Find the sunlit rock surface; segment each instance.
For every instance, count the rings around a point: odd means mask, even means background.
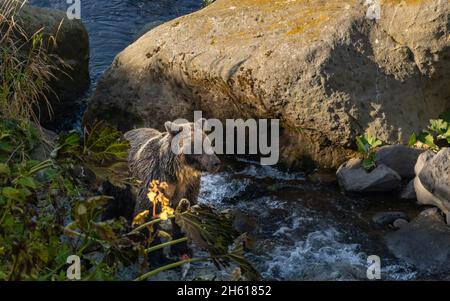
[[[318,1],[296,0],[219,0],[198,12],[174,20],[152,29],[118,55],[112,65],[99,82],[97,90],[90,102],[84,119],[87,123],[97,118],[104,118],[126,130],[135,126],[147,126],[161,129],[165,120],[183,117],[193,119],[193,109],[203,110],[206,117],[229,118],[280,118],[283,129],[281,141],[282,161],[292,166],[300,166],[312,161],[323,167],[338,167],[350,155],[355,135],[368,131],[390,144],[406,142],[411,133],[425,127],[428,121],[450,107],[450,86],[448,82],[450,70],[449,1],[424,0],[420,1],[381,1],[380,20],[370,20],[366,15],[368,7],[362,1],[324,0]]]

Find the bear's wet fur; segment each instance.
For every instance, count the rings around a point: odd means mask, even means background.
[[[220,161],[210,147],[208,154],[187,154],[183,152],[173,152],[171,146],[173,141],[177,138],[175,147],[179,150],[192,146],[194,139],[187,139],[194,137],[194,123],[188,123],[178,124],[166,121],[165,125],[167,132],[162,132],[149,128],[139,128],[127,132],[123,135],[130,143],[128,158],[128,163],[132,176],[141,182],[138,192],[132,193],[131,187],[123,189],[114,186],[107,182],[103,184],[104,194],[115,197],[107,206],[103,216],[103,220],[120,217],[124,217],[131,221],[135,215],[145,210],[152,212],[152,205],[147,196],[149,185],[154,180],[167,183],[169,187],[167,196],[170,200],[172,208],[175,208],[179,201],[184,198],[188,199],[192,205],[196,204],[200,188],[200,177],[202,171],[214,172],[219,168]],[[171,253],[175,255],[188,254],[192,253],[186,242],[171,247]],[[167,260],[160,250],[149,255],[153,264],[164,264]],[[172,234],[173,239],[181,238],[183,234],[179,226],[173,223]],[[208,139],[205,134],[201,132],[202,141]],[[158,244],[157,239],[152,244]]]
[[[179,201],[184,198],[188,199],[193,206],[197,201],[200,189],[200,182],[201,172],[206,171],[212,172],[216,171],[220,165],[220,161],[211,149],[200,154],[188,154],[185,149],[189,149],[193,150],[194,141],[196,138],[194,133],[195,123],[186,123],[180,124],[167,121],[165,125],[167,132],[160,132],[154,129],[148,128],[141,128],[128,131],[124,136],[130,143],[130,148],[128,158],[131,175],[141,181],[141,188],[137,194],[134,215],[146,210],[151,209],[151,205],[147,197],[148,187],[153,180],[158,180],[167,183],[169,187],[167,196],[170,200],[172,208],[175,208]],[[209,138],[201,130],[201,123],[204,120],[200,120],[196,123],[200,132],[199,136],[202,142]],[[177,150],[176,154],[173,149]],[[171,143],[175,143],[174,147]]]

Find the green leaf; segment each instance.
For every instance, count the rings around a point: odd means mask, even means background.
[[[79,133],[75,131],[69,131],[71,132],[60,135],[57,141],[55,149],[52,152],[50,156],[54,159],[69,156],[76,156],[80,155],[81,147],[81,137]]]
[[[127,161],[129,146],[129,142],[123,138],[121,132],[103,123],[95,123],[92,128],[85,130],[84,144],[84,148],[82,156],[83,165],[94,173],[97,179],[102,181],[109,180],[114,186],[123,187],[130,183],[130,175]]]
[[[381,145],[382,145],[382,141],[373,136],[369,134],[365,134],[367,143],[368,142],[370,150],[371,149],[373,149]]]
[[[376,163],[373,160],[369,159],[364,159],[362,162],[362,167],[365,171],[369,172],[375,168],[376,167]]]
[[[432,149],[436,149],[438,148],[434,141],[434,136],[428,132],[424,131],[417,137],[417,140],[422,143],[429,146]]]
[[[22,201],[26,199],[31,193],[29,190],[25,189],[18,189],[11,187],[4,187],[2,190],[2,195],[7,198],[13,200]]]
[[[368,142],[365,138],[364,136],[357,136],[356,141],[358,152],[362,154],[367,154],[369,150],[370,147]]]
[[[450,123],[450,111],[448,111],[443,113],[438,117],[441,119],[442,119],[447,122]]]
[[[417,141],[417,136],[414,132],[410,137],[408,141],[408,146],[412,147],[416,144],[418,140]]]
[[[185,200],[181,200],[175,214],[175,222],[180,226],[184,233],[201,248],[208,251],[212,255],[222,255],[227,253],[229,247],[233,242],[235,237],[235,233],[232,226],[232,221],[224,215],[216,213],[211,207],[199,204],[192,207],[188,207],[186,211],[181,212],[180,207],[185,206]],[[214,263],[219,266],[219,261]]]
[[[40,186],[39,185],[32,177],[20,177],[16,182],[21,185],[25,187],[27,187],[32,189],[36,189]]]
[[[9,166],[7,164],[1,163],[0,164],[0,175],[4,175],[9,176],[11,172]]]
[[[449,123],[441,119],[436,119],[434,120],[430,120],[430,130],[434,131],[435,132],[439,135],[445,135],[445,134],[449,129]]]
[[[1,141],[0,139],[0,151],[7,153],[11,153],[13,150],[14,149],[12,145],[9,143],[5,141]]]

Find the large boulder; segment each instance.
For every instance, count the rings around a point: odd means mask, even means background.
[[[395,171],[384,165],[379,165],[374,169],[372,171],[368,172],[362,168],[360,159],[352,159],[341,165],[338,170],[337,173],[339,184],[342,190],[348,192],[389,192],[398,190],[401,185],[401,178]]]
[[[398,144],[396,145],[390,145],[384,146],[379,149],[376,154],[375,160],[377,164],[383,164],[396,171],[402,178],[407,179],[411,179],[415,177],[415,172],[414,168],[416,164],[418,158],[420,154],[425,151],[422,149],[408,147],[404,145]]]
[[[414,183],[418,201],[420,204],[437,206],[439,208],[446,214],[448,223],[450,220],[450,148],[444,148],[435,155],[431,152],[421,155],[417,163],[416,171],[419,171]]]
[[[435,207],[424,211],[415,219],[409,223],[404,225],[397,231],[388,233],[385,238],[388,247],[395,256],[404,260],[413,265],[421,271],[450,272],[450,227],[446,225],[442,217]]]
[[[55,60],[61,70],[55,74],[55,79],[50,84],[54,93],[49,93],[47,96],[51,103],[56,118],[62,115],[61,113],[73,112],[74,106],[79,105],[76,101],[85,91],[90,86],[89,67],[89,41],[88,34],[84,26],[80,20],[69,20],[65,11],[53,9],[28,6],[24,6],[20,12],[19,17],[19,23],[29,37],[41,28],[46,42],[52,36],[56,36],[56,47],[49,47],[52,54],[56,54],[65,64],[59,64],[59,60]],[[47,126],[53,127],[46,114],[47,110],[41,110],[41,122]]]
[[[372,20],[366,16],[368,8],[363,1],[343,0],[304,0],[292,1],[218,0],[206,8],[154,28],[120,53],[100,81],[84,117],[86,123],[98,118],[107,120],[123,129],[141,126],[161,128],[166,120],[178,118],[193,119],[193,109],[203,110],[205,117],[228,118],[279,118],[283,129],[281,140],[281,159],[290,166],[298,166],[308,162],[316,162],[319,166],[336,168],[351,155],[356,135],[368,131],[389,144],[405,143],[412,132],[426,126],[428,120],[450,107],[450,44],[448,33],[450,5],[448,1],[421,0],[417,1],[381,0],[381,19]]]

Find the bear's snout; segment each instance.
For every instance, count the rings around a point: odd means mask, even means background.
[[[209,164],[208,165],[207,171],[210,172],[216,172],[220,169],[221,163],[220,159],[216,156],[213,156],[210,160]]]

